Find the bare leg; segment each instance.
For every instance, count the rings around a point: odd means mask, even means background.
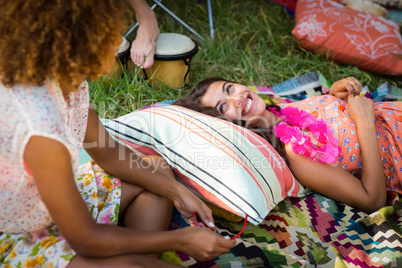
[[[123,226],[138,230],[150,231],[167,230],[170,220],[172,214],[172,210],[173,206],[169,199],[163,198],[153,194],[147,191],[145,191],[138,196],[127,208],[123,216],[123,221],[121,222]]]
[[[139,187],[122,181],[122,193],[120,207],[120,215],[123,217],[120,224],[126,227],[140,230],[153,231],[166,230],[170,221],[173,205],[171,201],[165,198],[158,196]],[[159,254],[129,254],[125,255],[101,258],[91,258],[78,255],[74,257],[67,268],[84,267],[88,268],[97,267],[151,267],[160,268],[181,267],[176,265],[165,262],[159,259]],[[156,170],[174,178],[174,174],[165,161],[160,156],[147,156],[143,159],[149,163],[154,165]]]
[[[173,208],[173,204],[169,199],[159,196],[147,191],[143,191],[138,196],[138,187],[134,185],[122,182],[122,201],[120,209],[121,215],[119,223],[123,226],[137,230],[150,231],[154,231],[167,230],[171,217]],[[174,173],[164,160],[158,156],[144,156],[143,159],[155,168],[155,171],[161,172],[173,178],[174,180]],[[154,257],[159,258],[160,254],[152,254]]]
[[[122,193],[120,209],[121,220],[120,224],[127,227],[139,230],[149,231],[166,230],[170,221],[173,207],[172,202],[168,199],[161,197],[150,192],[146,191],[139,187],[122,181]],[[143,159],[150,164],[154,166],[156,171],[160,172],[174,179],[174,174],[172,170],[162,158],[158,156],[144,156]]]
[[[168,199],[156,195],[150,192],[144,191],[127,205],[123,204],[122,208],[126,207],[121,223],[123,226],[138,230],[151,231],[167,230],[171,218],[173,207],[172,202]],[[143,159],[147,162],[155,167],[155,170],[171,177],[174,178],[174,173],[163,159],[158,156],[144,156]],[[126,196],[134,196],[138,187],[122,182],[122,198],[123,200],[124,189],[126,189]],[[157,258],[159,258],[160,254],[152,254]]]

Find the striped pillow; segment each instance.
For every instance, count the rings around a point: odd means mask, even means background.
[[[248,214],[250,223],[259,224],[277,203],[289,196],[305,196],[305,189],[296,181],[286,164],[270,144],[259,136],[246,129],[225,121],[207,116],[182,107],[171,105],[165,107],[151,108],[131,113],[105,123],[107,130],[119,141],[145,154],[157,154],[162,156],[170,165],[177,174],[178,180],[202,198],[218,206],[243,217]]]

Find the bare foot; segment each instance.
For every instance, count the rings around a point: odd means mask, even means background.
[[[139,27],[137,31],[137,35],[135,39],[132,44],[131,51],[131,57],[133,62],[138,66],[145,69],[151,68],[154,62],[154,57],[156,49],[156,40],[160,32],[154,12],[152,11],[146,18],[139,22]]]

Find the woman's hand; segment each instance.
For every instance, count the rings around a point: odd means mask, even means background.
[[[184,217],[189,220],[191,226],[195,226],[194,211],[199,218],[200,227],[209,227],[215,229],[214,221],[213,219],[211,210],[209,209],[203,201],[196,196],[189,190],[183,186],[176,192],[176,197],[172,199],[175,206],[182,215]]]
[[[232,247],[236,244],[236,240],[231,240],[226,238],[212,230],[204,228],[188,227],[180,230],[183,242],[181,246],[183,247],[179,250],[193,257],[198,260],[202,261],[209,260],[221,255],[221,254],[229,252]]]
[[[363,123],[365,122],[370,125],[374,126],[375,121],[375,117],[373,101],[372,100],[365,97],[355,96],[353,96],[349,95],[348,100],[348,112],[353,120],[356,124],[356,126],[358,126]]]
[[[362,85],[361,84],[356,78],[352,77],[349,77],[335,82],[331,87],[329,91],[329,94],[341,99],[345,99],[349,96],[355,96],[359,95],[362,89]]]

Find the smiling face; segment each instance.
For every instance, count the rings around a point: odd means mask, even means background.
[[[264,101],[256,92],[245,86],[225,81],[219,81],[211,84],[208,88],[206,92],[201,98],[201,103],[205,106],[213,107],[221,114],[226,116],[232,120],[243,120],[248,123],[249,126],[263,128],[278,124],[282,119],[266,110],[266,105]]]

